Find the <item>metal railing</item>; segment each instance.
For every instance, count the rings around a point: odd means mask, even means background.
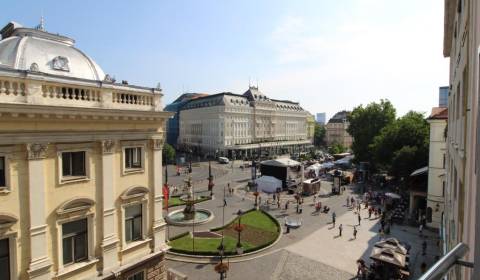
[[[443,278],[448,272],[452,266],[456,265],[456,264],[472,268],[473,267],[473,263],[462,261],[460,259],[465,256],[468,250],[468,246],[463,243],[459,243],[450,251],[440,259],[426,272],[417,280],[439,280]]]

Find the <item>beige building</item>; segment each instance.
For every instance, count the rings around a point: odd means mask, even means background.
[[[164,255],[167,248],[165,244],[165,223],[162,214],[162,151],[165,121],[171,114],[162,112],[162,90],[115,83],[93,60],[75,47],[73,39],[44,31],[41,25],[38,29],[25,28],[13,22],[1,29],[0,57],[0,280],[25,279],[121,279],[136,280],[165,279]]]
[[[309,113],[302,108],[298,103],[287,101],[270,99],[255,87],[251,86],[244,94],[222,93],[200,97],[190,101],[183,106],[180,112],[180,121],[179,146],[204,155],[220,155],[239,158],[262,154],[269,155],[298,152],[303,151],[312,144],[307,131],[307,117]]]
[[[428,169],[428,181],[427,204],[427,225],[432,228],[440,229],[441,227],[444,210],[445,189],[446,185],[445,178],[446,154],[446,133],[448,114],[448,109],[436,107],[432,109],[432,113],[427,120],[430,126],[429,160]]]
[[[311,114],[310,113],[307,117],[307,139],[309,139],[312,144],[314,143],[315,127],[316,123],[315,116]]]
[[[447,166],[444,225],[445,225],[445,251],[449,251],[460,242],[466,243],[470,249],[463,260],[474,263],[473,269],[457,265],[449,274],[449,279],[477,279],[480,274],[480,206],[479,178],[478,174],[480,165],[479,158],[480,147],[479,126],[479,84],[480,28],[480,1],[468,0],[445,0],[444,42],[444,56],[450,58],[450,69],[448,107]]]
[[[327,147],[335,143],[338,143],[342,145],[347,148],[351,147],[353,139],[347,131],[349,124],[347,117],[350,112],[344,111],[340,111],[335,114],[328,122],[326,125],[326,141]]]

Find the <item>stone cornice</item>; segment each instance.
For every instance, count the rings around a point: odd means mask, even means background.
[[[0,106],[0,115],[3,117],[8,116],[16,118],[19,117],[37,118],[54,119],[62,119],[64,118],[85,120],[89,119],[94,120],[111,120],[116,121],[120,120],[151,121],[158,121],[170,118],[175,113],[169,112],[147,111],[138,111],[114,109],[90,108],[66,107],[43,105],[15,104],[2,103]]]

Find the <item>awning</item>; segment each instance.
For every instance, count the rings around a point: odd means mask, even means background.
[[[406,256],[403,254],[397,252],[393,249],[387,248],[374,247],[371,254],[370,258],[379,261],[393,265],[402,268],[404,268],[406,263]]]
[[[410,176],[414,176],[421,175],[427,172],[428,172],[428,166],[421,168],[416,170],[412,172]]]

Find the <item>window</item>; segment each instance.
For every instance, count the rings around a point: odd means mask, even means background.
[[[142,168],[142,148],[140,147],[134,147],[130,148],[125,148],[125,168],[130,169],[137,169]]]
[[[75,221],[62,224],[63,254],[63,265],[80,262],[88,258],[88,244],[87,223],[87,219],[83,219]]]
[[[6,187],[6,165],[5,158],[4,156],[0,156],[0,188],[5,187]]]
[[[86,152],[84,151],[79,151],[75,152],[62,152],[62,173],[63,177],[74,176],[86,176],[86,171],[85,158]]]
[[[138,272],[128,277],[127,280],[144,280],[144,271],[140,271],[142,272]]]
[[[138,204],[130,206],[125,208],[125,239],[126,243],[142,239],[142,204]]]
[[[10,255],[9,240],[8,238],[6,239],[0,240],[0,279],[10,280]]]

